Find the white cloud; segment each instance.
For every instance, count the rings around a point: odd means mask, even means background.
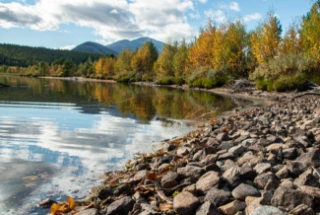
[[[185,14],[190,11],[194,11],[194,6],[192,0],[174,0],[154,1],[151,5],[149,0],[132,0],[128,2],[125,0],[93,0],[89,1],[85,0],[39,0],[33,5],[29,5],[25,3],[12,2],[12,3],[0,3],[0,27],[7,28],[19,27],[24,28],[28,28],[39,31],[58,30],[61,24],[72,23],[79,26],[93,28],[96,34],[101,36],[102,40],[114,40],[126,38],[134,38],[142,36],[153,36],[157,37],[156,39],[164,40],[169,37],[177,38],[178,37],[191,37],[192,29],[188,23]],[[176,33],[176,28],[183,31]]]
[[[201,17],[198,11],[193,12],[189,13],[189,17],[193,19],[200,19]]]
[[[254,13],[252,14],[246,15],[243,17],[243,21],[246,22],[248,22],[258,20],[262,18],[262,15],[258,13]]]
[[[224,3],[221,3],[217,6],[222,9],[226,9],[239,12],[240,11],[240,7],[238,3],[233,1],[234,2],[232,2],[228,4]]]
[[[205,3],[209,0],[197,0],[202,3]]]
[[[222,10],[219,10],[215,11],[211,9],[204,11],[205,16],[206,16],[214,22],[221,23],[223,23],[227,21],[227,18],[225,14]]]

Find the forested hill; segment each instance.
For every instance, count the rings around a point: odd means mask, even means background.
[[[0,65],[15,66],[27,67],[28,66],[33,65],[39,62],[45,62],[50,64],[57,60],[62,59],[68,59],[73,61],[74,63],[79,64],[85,62],[90,58],[94,61],[98,59],[103,55],[100,54],[88,53],[76,51],[62,50],[58,50],[39,47],[32,47],[16,45],[6,44],[0,44]]]

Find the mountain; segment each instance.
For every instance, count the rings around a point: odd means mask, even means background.
[[[86,42],[82,44],[79,45],[72,50],[77,51],[78,51],[90,53],[109,54],[117,55],[121,52],[126,49],[130,49],[131,51],[135,51],[136,49],[141,48],[144,43],[150,41],[152,41],[160,54],[162,52],[162,48],[164,44],[163,42],[147,37],[143,37],[133,40],[121,40],[111,44],[104,46],[98,43],[92,42]]]
[[[74,63],[78,64],[87,61],[89,57],[93,60],[98,60],[101,56],[100,54],[92,53],[87,53],[75,51],[50,49],[39,47],[33,47],[17,45],[9,44],[0,44],[0,65],[15,66],[19,66],[26,67],[34,64],[40,62],[46,62],[50,64],[57,60],[62,59],[71,59]]]
[[[160,54],[162,52],[162,48],[164,44],[164,43],[154,39],[147,37],[143,37],[133,40],[121,40],[111,44],[105,46],[119,53],[124,50],[126,49],[130,49],[131,51],[135,51],[136,49],[141,48],[144,43],[150,41],[152,41]]]
[[[91,53],[96,53],[106,55],[111,55],[111,54],[115,55],[119,54],[117,52],[113,50],[98,43],[92,42],[86,42],[84,43],[79,45],[73,49],[71,50],[76,51]]]

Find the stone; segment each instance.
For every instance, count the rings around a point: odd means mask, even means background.
[[[241,145],[236,145],[238,146],[235,146],[229,149],[228,152],[232,153],[233,154],[238,157],[239,156],[243,154],[246,150],[246,148]]]
[[[254,187],[247,184],[241,183],[240,185],[235,188],[232,192],[232,196],[236,199],[241,200],[246,200],[244,199],[248,196],[260,196],[260,192]]]
[[[269,206],[263,206],[258,208],[257,208],[249,215],[285,215],[287,214],[283,212],[279,209],[275,207]]]
[[[108,206],[107,209],[106,215],[113,215],[124,214],[128,214],[133,208],[135,202],[134,202],[132,198],[127,196],[128,197],[122,197],[124,198],[115,201]]]
[[[178,181],[179,175],[175,172],[168,172],[163,178],[162,176],[161,182],[161,186],[164,188],[171,188],[177,185],[178,185]]]
[[[256,198],[254,199],[249,203],[251,204],[247,204],[247,206],[245,210],[245,214],[248,215],[249,215],[256,209],[263,206],[260,203],[261,198],[260,200],[260,198]]]
[[[186,178],[190,177],[195,179],[199,178],[203,170],[199,167],[193,166],[187,165],[189,166],[179,168],[178,167],[177,172],[181,177]]]
[[[216,137],[217,140],[222,141],[228,141],[229,139],[228,135],[225,133],[219,133]]]
[[[108,187],[105,187],[101,189],[98,191],[98,197],[100,200],[104,200],[108,198],[108,197],[112,197],[114,192],[113,193],[113,189]]]
[[[294,180],[294,184],[297,185],[301,186],[306,185],[310,186],[319,187],[319,180],[313,175],[313,171],[312,169],[308,169],[297,178]]]
[[[275,174],[278,179],[288,178],[290,173],[287,167],[288,166],[283,166],[281,169],[276,172],[276,174]]]
[[[229,186],[233,188],[234,187],[236,187],[240,182],[240,178],[239,171],[238,167],[234,166],[236,167],[232,167],[227,170],[223,173],[222,178],[226,181]]]
[[[192,194],[188,192],[182,192],[180,193],[174,197],[173,203],[173,207],[175,211],[179,214],[188,215],[194,215],[196,212],[201,203],[200,203],[199,199]]]
[[[254,168],[254,170],[258,173],[256,174],[261,174],[270,170],[271,170],[271,164],[269,163],[261,163],[257,164]]]
[[[308,166],[312,166],[316,168],[320,167],[320,149],[315,149],[310,152],[305,153],[299,156],[295,161],[303,163],[306,163]]]
[[[231,193],[229,191],[221,189],[213,188],[211,188],[207,193],[205,197],[205,201],[207,201],[211,202],[214,206],[218,207],[227,203],[231,200]]]
[[[237,200],[234,201],[225,205],[219,207],[219,210],[223,212],[226,215],[234,215],[239,211],[241,211],[245,209],[246,208],[246,204],[244,202]]]
[[[193,193],[191,194],[196,194],[197,192],[196,185],[194,184],[192,184],[188,186],[183,189],[183,191]]]
[[[284,144],[272,144],[267,147],[266,148],[267,151],[276,151],[289,148],[290,147]]]
[[[312,196],[306,193],[300,191],[285,187],[281,187],[281,186],[276,189],[271,201],[271,204],[276,207],[283,207],[289,210],[293,209],[297,206],[301,204],[304,204],[310,207],[314,206],[313,205],[313,200]]]
[[[95,208],[89,208],[91,209],[87,209],[82,211],[78,213],[76,214],[78,215],[98,215],[98,210]]]
[[[302,173],[304,172],[307,167],[307,164],[302,162],[290,161],[288,163],[287,161],[287,166],[290,173],[294,176],[298,176]]]
[[[196,187],[199,192],[201,193],[205,193],[213,187],[218,185],[220,180],[219,173],[214,171],[209,171],[199,178],[199,179],[196,183]]]
[[[299,186],[299,190],[312,196],[314,200],[314,205],[318,208],[320,209],[320,188],[316,187],[308,186]]]
[[[272,172],[269,172],[258,175],[254,180],[254,184],[260,189],[265,189],[267,185],[269,185],[268,189],[275,189],[277,188],[279,184],[278,180],[277,180]]]
[[[191,149],[187,147],[182,147],[180,148],[176,151],[176,153],[177,155],[182,157],[183,156],[187,155],[187,153],[188,155]]]
[[[145,179],[147,175],[147,171],[145,170],[141,170],[137,172],[134,176],[133,180],[136,182],[137,182],[141,181]]]
[[[227,153],[220,154],[217,159],[217,160],[221,160],[232,159],[235,157],[233,153],[229,152],[225,152]]]
[[[115,189],[114,194],[114,196],[119,196],[121,195],[129,192],[131,188],[130,185],[126,184],[122,184],[124,185],[121,185]]]
[[[287,148],[289,149],[284,149],[282,152],[283,158],[291,159],[295,159],[296,158],[298,154],[296,149],[294,148]]]
[[[309,207],[309,206],[302,204],[300,205],[299,205],[289,212],[290,215],[316,215],[312,208]]]
[[[211,202],[207,201],[199,207],[196,213],[196,215],[220,215],[220,213],[217,209]]]
[[[207,165],[210,164],[215,163],[217,159],[218,155],[214,154],[211,154],[207,155],[202,161],[201,159],[201,163],[203,163]]]
[[[260,197],[248,196],[245,198],[245,202],[247,206],[249,205],[254,201],[258,199],[260,200]]]
[[[256,176],[257,175],[255,170],[252,170],[254,169],[248,166],[243,166],[239,168],[239,173],[240,179],[245,180],[254,180],[254,179]]]
[[[175,150],[177,147],[175,145],[171,144],[167,144],[165,147],[166,151],[170,152],[171,151]]]

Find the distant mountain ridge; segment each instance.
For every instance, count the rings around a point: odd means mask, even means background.
[[[110,54],[117,55],[124,50],[129,49],[132,51],[134,51],[139,48],[141,48],[144,43],[149,41],[153,42],[159,54],[160,52],[161,54],[164,43],[160,41],[147,37],[143,37],[133,40],[121,40],[108,45],[104,46],[98,43],[92,42],[86,42],[77,46],[72,50],[78,51],[91,53],[106,54]]]

